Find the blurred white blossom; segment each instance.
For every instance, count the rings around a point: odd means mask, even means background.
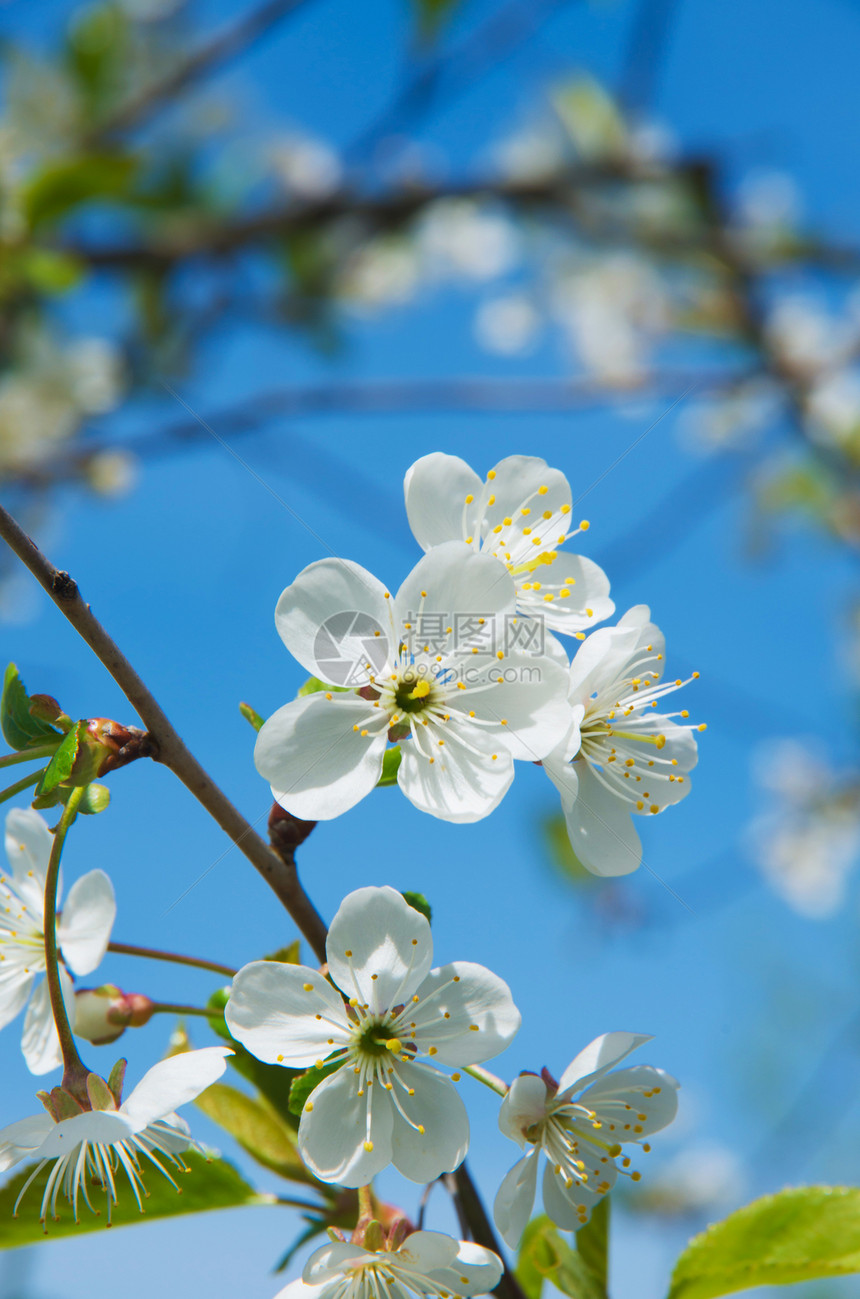
[[[284,136],[273,145],[270,151],[270,160],[275,176],[289,194],[307,200],[324,199],[339,188],[342,178],[341,162],[336,152],[320,139],[299,133],[292,133]]]
[[[512,268],[519,256],[517,234],[509,217],[467,199],[446,199],[433,203],[426,211],[416,226],[416,241],[425,272],[431,278],[446,279],[488,280],[501,276]]]
[[[486,350],[504,355],[516,355],[527,351],[535,340],[541,325],[540,317],[533,303],[524,294],[514,293],[486,300],[478,309],[475,319],[475,333],[478,341]]]
[[[617,253],[560,275],[554,287],[552,309],[555,317],[584,366],[604,382],[623,384],[638,380],[647,365],[652,344],[668,327],[670,303],[661,278],[645,258],[629,253]]]

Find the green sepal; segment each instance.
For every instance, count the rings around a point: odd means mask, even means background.
[[[377,1219],[372,1219],[367,1225],[365,1229],[362,1245],[364,1249],[376,1252],[381,1252],[385,1246],[386,1234],[381,1223]]]
[[[783,1285],[860,1273],[860,1188],[815,1186],[789,1189],[761,1198],[737,1211],[694,1238],[680,1256],[672,1276],[668,1299],[712,1299],[758,1286]]]
[[[86,787],[77,810],[83,814],[97,814],[106,810],[110,802],[110,791],[108,787],[96,782],[91,782]]]
[[[294,1078],[290,1088],[289,1099],[289,1108],[291,1113],[296,1116],[300,1116],[311,1093],[323,1080],[342,1067],[342,1059],[330,1062],[324,1062],[319,1066],[315,1065]]]
[[[87,1077],[87,1091],[93,1110],[106,1111],[113,1111],[118,1108],[111,1089],[102,1077],[91,1072]]]
[[[107,1080],[107,1084],[113,1096],[117,1106],[120,1106],[127,1064],[126,1058],[120,1058],[114,1065],[111,1070]]]
[[[300,940],[296,939],[290,944],[263,958],[264,960],[295,965],[301,964],[300,955]]]
[[[60,742],[63,734],[53,726],[30,712],[30,699],[16,665],[10,662],[5,671],[2,696],[0,700],[0,728],[6,741],[12,749],[20,751],[32,747],[41,747],[52,741]]]
[[[57,1121],[57,1116],[54,1110],[52,1098],[50,1092],[43,1090],[37,1090],[36,1095],[45,1109],[55,1122]]]
[[[422,893],[410,891],[401,891],[401,895],[413,909],[417,911],[427,919],[428,923],[432,923],[432,910],[431,905],[427,899]]]
[[[42,798],[54,791],[56,787],[68,780],[74,767],[87,726],[86,719],[76,723],[59,744],[45,770],[35,792],[35,798]]]
[[[79,1115],[84,1112],[83,1107],[76,1099],[62,1088],[58,1086],[51,1089],[51,1102],[55,1113],[59,1122]]]
[[[326,683],[311,675],[297,691],[296,698],[301,698],[312,694],[321,692],[344,693],[350,693],[350,687],[340,687]]]
[[[399,746],[395,745],[385,751],[383,758],[382,772],[377,783],[377,787],[387,787],[397,783],[397,776],[401,761],[401,751]]]
[[[259,714],[248,704],[244,702],[239,702],[239,710],[244,719],[249,722],[256,732],[259,732],[264,724],[264,718]]]

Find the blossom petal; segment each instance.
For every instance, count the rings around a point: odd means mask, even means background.
[[[458,1255],[458,1242],[444,1233],[420,1230],[410,1234],[392,1256],[390,1261],[398,1267],[425,1277],[441,1269],[447,1269],[453,1265]]]
[[[463,722],[453,723],[453,719],[440,734],[440,727],[417,728],[412,742],[402,745],[397,784],[409,800],[420,810],[452,823],[470,823],[484,818],[496,808],[512,783],[514,776],[513,759],[509,749],[497,735],[487,735],[473,728],[467,733]]]
[[[517,593],[518,608],[527,616],[541,618],[548,629],[568,635],[581,631],[588,631],[613,614],[616,606],[609,596],[610,583],[601,567],[586,557],[562,551],[549,568],[542,568],[534,574],[523,574]],[[538,578],[539,584],[535,590],[536,583],[529,578]],[[565,575],[556,577],[556,573]]]
[[[546,1117],[548,1096],[546,1082],[539,1076],[528,1072],[515,1078],[502,1102],[499,1115],[499,1127],[503,1134],[515,1141],[522,1147],[525,1141],[525,1130]]]
[[[355,994],[377,1014],[409,998],[429,971],[432,961],[433,944],[429,922],[393,888],[371,886],[353,891],[342,902],[329,929],[326,950],[331,976],[348,997]]]
[[[640,865],[642,857],[641,842],[631,820],[632,805],[623,801],[596,778],[583,759],[576,762],[579,785],[578,799],[570,810],[563,809],[570,842],[579,861],[592,873],[602,876],[627,875]]]
[[[30,967],[24,968],[23,963],[8,958],[0,963],[0,1029],[7,1026],[23,1008],[29,997],[35,977]]]
[[[63,908],[58,927],[58,940],[64,958],[78,976],[88,974],[98,966],[106,953],[116,913],[116,902],[113,886],[106,873],[98,869],[89,872],[77,880],[71,889]]]
[[[351,1067],[347,1066],[326,1077],[312,1092],[302,1113],[298,1135],[300,1153],[307,1166],[321,1180],[353,1188],[365,1184],[391,1162],[392,1146],[393,1108],[386,1092],[374,1086],[359,1096],[356,1077]]]
[[[47,1111],[18,1121],[0,1130],[0,1172],[5,1172],[23,1159],[29,1158],[41,1145],[54,1126],[54,1122]]]
[[[495,1199],[493,1211],[496,1225],[506,1244],[511,1248],[517,1248],[531,1214],[536,1194],[537,1171],[539,1162],[539,1147],[533,1146],[525,1156],[514,1164],[502,1181]]]
[[[81,1142],[110,1144],[125,1140],[133,1134],[133,1129],[127,1117],[118,1112],[92,1111],[79,1114],[52,1125],[41,1145],[35,1153],[36,1158],[48,1158],[70,1155]]]
[[[329,1281],[316,1285],[305,1282],[301,1276],[291,1282],[274,1296],[274,1299],[321,1299],[325,1296],[330,1285]]]
[[[630,1134],[619,1135],[618,1140],[639,1140],[667,1126],[677,1114],[677,1081],[665,1071],[648,1066],[635,1066],[601,1076],[585,1093],[580,1101],[603,1115],[616,1104],[625,1121],[632,1124]],[[629,1104],[633,1107],[635,1117],[631,1117],[624,1107]]]
[[[63,1059],[50,1001],[48,982],[45,978],[37,985],[26,1013],[22,1038],[22,1049],[28,1068],[33,1074],[42,1075],[62,1066]],[[72,981],[64,969],[60,967],[59,974],[64,1003],[69,1020],[74,1028],[74,993]]]
[[[561,745],[543,760],[542,765],[547,775],[560,794],[562,809],[565,814],[572,812],[579,794],[579,779],[577,771],[577,765],[565,759],[565,746]]]
[[[254,757],[258,772],[270,782],[276,801],[295,816],[309,820],[329,820],[350,809],[375,787],[380,775],[387,741],[387,721],[371,703],[354,694],[317,693],[289,702],[269,718],[258,733]]]
[[[417,990],[418,1002],[403,1015],[415,1023],[414,1038],[419,1050],[428,1051],[432,1045],[437,1062],[453,1065],[475,1064],[499,1054],[513,1039],[521,1025],[521,1016],[513,1001],[509,987],[502,979],[481,965],[469,962],[453,962],[432,971]]]
[[[14,808],[7,815],[5,825],[5,844],[7,857],[13,870],[16,891],[37,925],[42,925],[44,910],[44,886],[53,838],[45,820],[35,810]],[[61,894],[61,886],[58,881],[58,898]]]
[[[623,627],[619,624],[615,627],[600,628],[587,637],[575,654],[571,662],[569,684],[571,702],[587,703],[591,695],[596,691],[611,686],[620,676],[635,650],[639,637],[638,629],[633,627]]]
[[[421,1183],[431,1182],[443,1173],[453,1171],[464,1160],[469,1144],[469,1122],[465,1106],[455,1086],[447,1076],[423,1064],[408,1064],[401,1061],[397,1066],[397,1074],[406,1087],[414,1089],[414,1096],[398,1089],[399,1110],[392,1105],[393,1123],[391,1163],[409,1180]]]
[[[323,1245],[312,1253],[306,1261],[301,1277],[308,1285],[318,1285],[336,1279],[342,1279],[345,1268],[360,1265],[373,1257],[373,1252],[349,1241],[332,1240]]]
[[[572,722],[571,708],[567,701],[568,672],[550,656],[514,651],[492,661],[490,665],[474,670],[475,676],[465,676],[466,690],[454,692],[449,701],[452,717],[457,715],[460,727],[468,727],[471,735],[477,722],[493,735],[496,743],[503,742],[515,758],[530,761],[540,760],[565,739]]]
[[[563,1230],[576,1231],[587,1222],[592,1210],[602,1196],[590,1190],[588,1186],[575,1180],[568,1188],[563,1181],[554,1171],[551,1165],[547,1164],[544,1170],[542,1187],[544,1209],[552,1221]],[[605,1166],[605,1181],[615,1184],[617,1169],[610,1159]],[[578,1211],[580,1207],[586,1211],[582,1217]]]
[[[477,473],[461,458],[438,452],[421,457],[406,471],[404,489],[407,518],[416,541],[425,551],[449,540],[462,540],[475,530],[475,522],[483,484]],[[469,494],[475,498],[471,505],[467,505],[465,499]]]
[[[515,584],[503,565],[491,555],[477,552],[462,542],[450,541],[431,550],[421,559],[399,588],[395,601],[394,616],[398,630],[421,615],[438,614],[449,620],[456,638],[460,636],[457,619],[485,617],[488,637],[491,620],[506,613],[513,614],[515,610]],[[467,654],[471,653],[471,640],[468,645],[459,647]]]
[[[595,1039],[578,1054],[565,1069],[559,1084],[559,1094],[578,1091],[596,1081],[641,1045],[652,1039],[651,1035],[644,1035],[617,1031],[604,1034]]]
[[[311,968],[273,961],[257,961],[246,965],[235,976],[224,1016],[232,1035],[261,1061],[299,1068],[307,1067],[331,1053],[332,1047],[326,1039],[333,1038],[338,1046],[349,1039],[349,1028],[342,999],[323,976]]]
[[[459,1295],[466,1296],[487,1294],[492,1291],[500,1279],[503,1272],[503,1266],[500,1258],[493,1251],[472,1242],[459,1242],[460,1247],[455,1260],[450,1269],[433,1273],[434,1278],[446,1283],[446,1288]],[[411,1238],[407,1238],[407,1245]]]
[[[342,687],[359,687],[368,683],[371,672],[380,672],[394,651],[390,605],[384,586],[375,576],[354,562],[332,557],[317,561],[305,568],[279,598],[275,616],[277,630],[288,650],[309,673],[330,684]]]
[[[138,1131],[194,1099],[222,1075],[226,1068],[227,1057],[234,1053],[227,1047],[213,1046],[172,1056],[158,1062],[148,1071],[120,1107],[120,1111]]]

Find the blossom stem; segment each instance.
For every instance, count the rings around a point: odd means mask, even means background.
[[[62,1087],[90,1108],[86,1087],[86,1079],[89,1072],[79,1056],[64,1003],[59,971],[59,954],[56,930],[57,896],[60,862],[66,835],[77,814],[77,810],[86,789],[80,786],[72,789],[54,834],[45,882],[44,923],[44,939],[46,963],[46,975],[52,1012],[62,1052],[64,1067]]]
[[[481,1082],[502,1097],[506,1096],[509,1089],[507,1084],[501,1079],[489,1071],[478,1065],[471,1066],[461,1066],[462,1071]]]
[[[154,1002],[151,1007],[151,1013],[167,1013],[181,1015],[189,1015],[210,1018],[223,1018],[223,1011],[219,1009],[198,1007],[186,1004]]]
[[[0,535],[41,584],[53,601],[111,674],[147,728],[153,747],[152,758],[161,762],[180,779],[268,883],[322,963],[326,958],[325,947],[326,927],[298,879],[294,863],[282,860],[260,837],[192,755],[148,688],[82,599],[75,581],[65,572],[54,568],[7,510],[0,506]]]
[[[0,769],[17,764],[52,756],[57,748],[57,743],[49,746],[42,746],[12,753],[0,757]],[[62,738],[59,734],[56,740],[60,741]]]
[[[199,958],[187,956],[171,952],[111,941],[108,945],[108,950],[113,953],[164,961],[211,971],[232,978],[236,975],[237,970],[233,967]]]
[[[44,769],[40,769],[33,773],[27,776],[0,792],[0,803],[7,801],[26,789],[30,786],[35,784],[41,779]]]
[[[375,1218],[374,1211],[371,1188],[369,1184],[358,1187],[358,1198],[359,1222],[363,1219],[368,1220]]]

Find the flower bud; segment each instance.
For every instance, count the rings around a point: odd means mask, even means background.
[[[269,836],[273,847],[282,856],[291,857],[297,848],[312,832],[318,822],[303,820],[291,814],[275,802],[271,810],[268,823]]]
[[[75,1006],[74,1029],[75,1034],[97,1045],[108,1044],[118,1039],[128,1027],[138,1027],[148,1022],[152,1014],[153,1002],[143,994],[124,994],[116,985],[106,984],[98,988],[77,990],[75,994]]]

